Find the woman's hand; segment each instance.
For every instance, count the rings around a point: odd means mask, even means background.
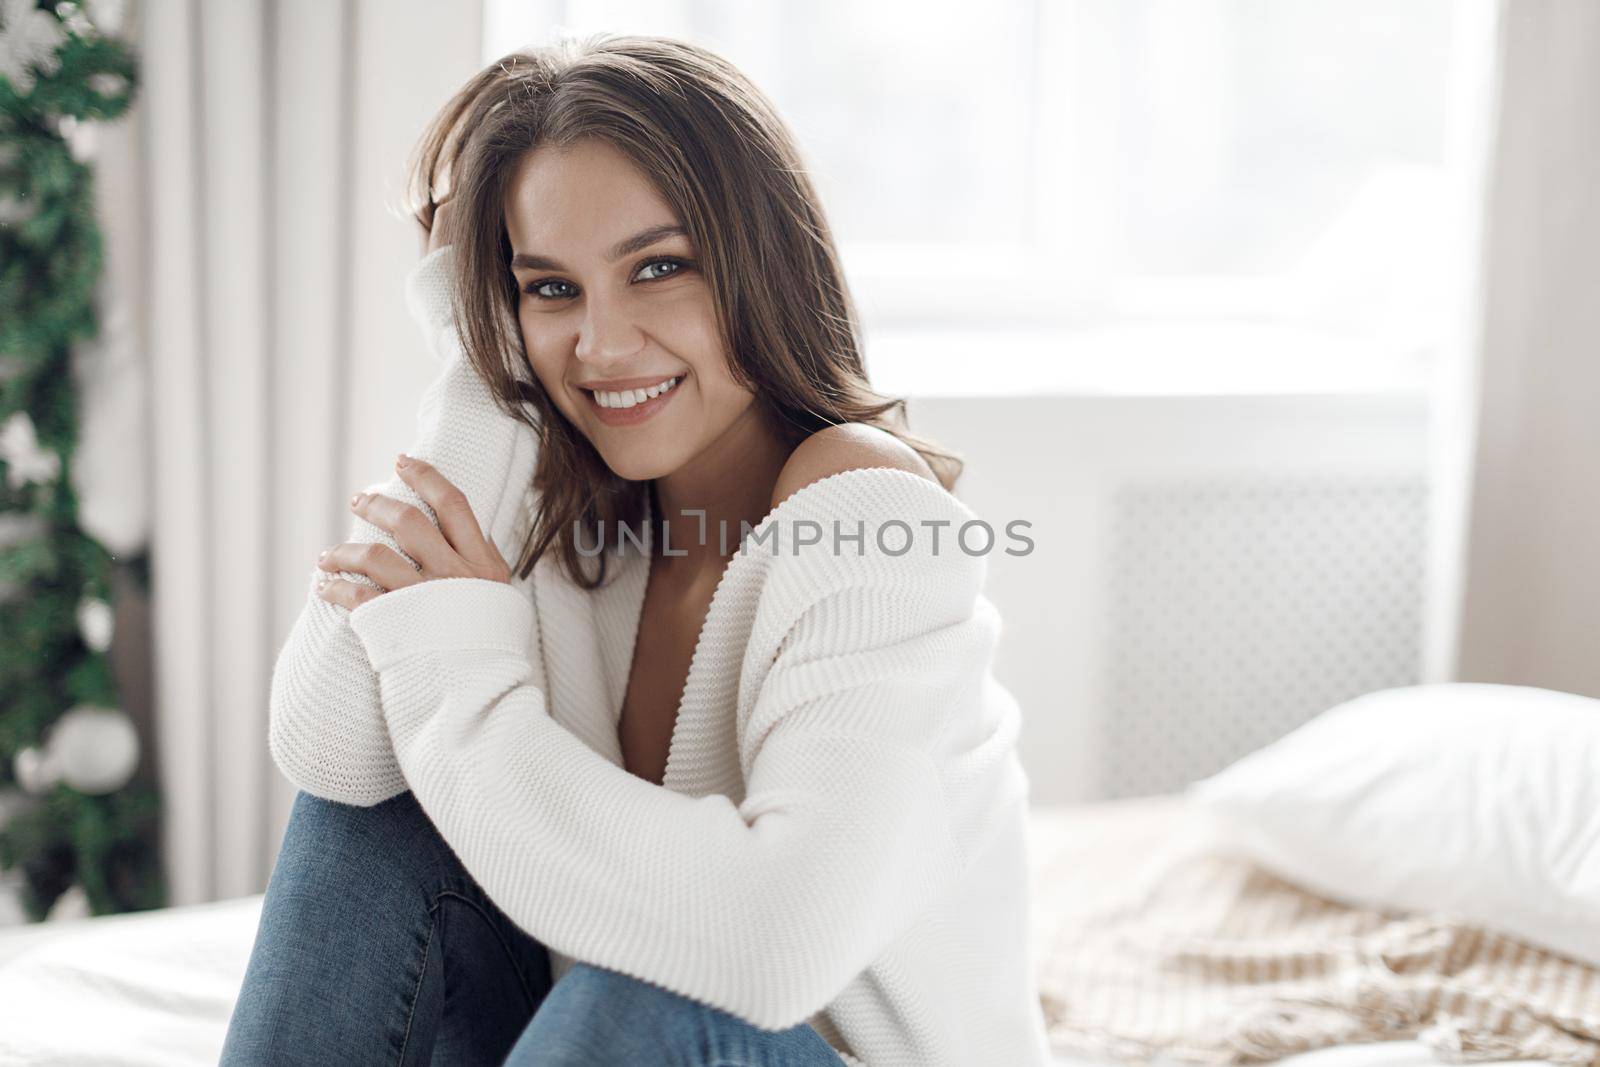
[[[451,216],[449,199],[435,205],[430,225],[424,225],[419,217],[418,222],[421,250],[424,257],[437,249],[452,242],[449,227]]]
[[[439,521],[437,528],[420,509],[380,494],[357,494],[351,501],[352,512],[390,533],[406,554],[419,562],[416,567],[389,546],[376,543],[342,543],[322,553],[316,566],[330,573],[319,583],[318,594],[325,600],[353,609],[387,591],[439,578],[474,577],[510,584],[510,568],[497,548],[483,533],[465,495],[429,463],[401,455],[395,466],[401,478],[434,511]],[[364,574],[380,587],[378,591],[331,575],[340,571]]]

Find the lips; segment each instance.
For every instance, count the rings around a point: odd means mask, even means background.
[[[654,384],[647,388],[631,390],[624,394],[621,390],[584,390],[590,409],[602,423],[612,426],[632,426],[646,421],[669,404],[682,390],[687,375],[678,375],[667,379],[662,379],[662,383],[672,382],[664,390]],[[649,395],[652,389],[656,391],[654,396]],[[641,394],[645,395],[642,401],[638,399]]]
[[[625,383],[623,388],[586,388],[595,402],[604,407],[614,409],[626,409],[638,404],[642,404],[659,395],[671,391],[682,381],[682,374],[652,381],[648,379],[635,379]]]

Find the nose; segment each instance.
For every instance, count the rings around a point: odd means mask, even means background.
[[[610,301],[592,296],[587,302],[587,312],[580,326],[575,355],[578,360],[592,366],[603,375],[607,373],[606,368],[619,366],[640,352],[645,344],[645,335],[621,308]]]

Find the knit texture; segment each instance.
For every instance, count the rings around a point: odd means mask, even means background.
[[[957,547],[954,531],[978,517],[939,485],[904,470],[866,467],[807,485],[771,511],[725,567],[695,647],[660,787],[625,771],[617,730],[650,568],[647,552],[614,548],[613,575],[601,589],[581,590],[546,556],[525,583],[465,578],[433,580],[388,592],[350,612],[314,598],[279,663],[273,702],[273,754],[300,787],[352,803],[373,803],[408,787],[473,876],[513,921],[550,948],[558,978],[575,958],[624,972],[774,1030],[809,1021],[850,1063],[1046,1065],[1050,1057],[1028,949],[1026,778],[1014,753],[1021,712],[990,670],[1002,623],[982,591],[988,562]],[[520,529],[533,462],[522,445],[532,432],[503,417],[451,367],[460,354],[448,328],[434,332],[445,367],[429,440],[488,528]],[[412,305],[421,326],[437,323],[438,304]],[[833,532],[866,534],[834,551]],[[444,292],[413,277],[409,293]],[[417,272],[441,271],[447,262],[430,257]]]
[[[313,564],[307,574],[307,601],[280,650],[270,689],[269,748],[286,777],[311,794],[352,804],[374,805],[407,789],[383,721],[377,681],[361,645],[348,625],[349,610],[321,599],[314,584],[325,573]],[[537,447],[531,429],[512,420],[494,406],[489,389],[464,358],[452,323],[447,284],[453,246],[445,246],[428,255],[407,277],[407,304],[442,371],[420,398],[416,437],[405,451],[434,465],[465,493],[480,524],[505,555],[515,552],[525,528]],[[415,506],[438,525],[431,508],[396,474],[364,488]],[[345,541],[384,544],[410,560],[388,531],[354,516]],[[362,573],[340,572],[338,577],[371,588],[379,588]],[[340,738],[337,747],[325,744],[331,730]]]

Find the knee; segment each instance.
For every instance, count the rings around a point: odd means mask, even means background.
[[[416,881],[419,875],[430,882],[453,872],[447,869],[454,858],[409,790],[374,806],[356,806],[329,800],[301,791],[294,801],[274,876],[306,881],[343,883],[351,877],[367,885]]]
[[[527,1061],[555,1067],[574,1067],[578,1065],[656,1063],[665,1050],[691,1054],[705,1047],[705,1007],[697,1002],[629,975],[578,962],[552,987],[518,1044],[516,1052],[529,1054]],[[507,1064],[524,1062],[513,1056]]]

